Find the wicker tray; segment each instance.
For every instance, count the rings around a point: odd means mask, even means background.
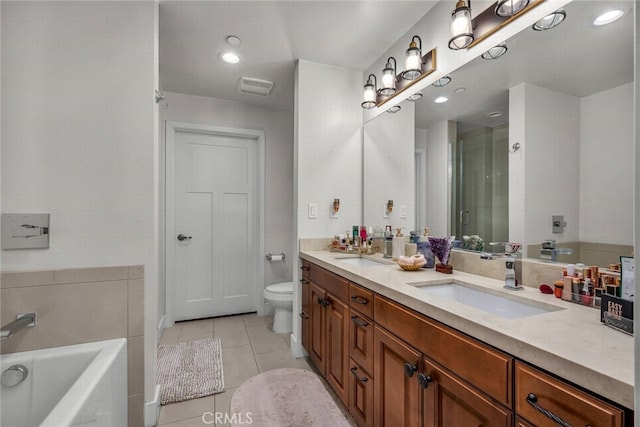
[[[398,264],[403,270],[408,271],[417,271],[419,270],[426,265],[426,262],[421,264],[408,265]]]

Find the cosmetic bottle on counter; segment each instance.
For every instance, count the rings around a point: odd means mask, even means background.
[[[402,233],[402,229],[398,227],[396,235],[393,237],[392,246],[392,259],[396,262],[399,258],[399,257],[404,255],[404,249],[405,239]]]

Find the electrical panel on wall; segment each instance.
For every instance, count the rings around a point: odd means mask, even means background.
[[[1,214],[1,245],[2,249],[44,249],[49,248],[49,214]]]

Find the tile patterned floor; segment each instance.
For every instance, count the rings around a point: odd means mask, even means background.
[[[225,392],[206,397],[162,406],[159,415],[158,426],[169,427],[200,427],[213,424],[205,424],[201,416],[206,412],[228,413],[232,395],[236,388],[249,378],[267,370],[287,367],[314,370],[305,359],[294,359],[290,351],[290,334],[276,334],[271,330],[272,316],[259,317],[256,313],[178,323],[173,327],[165,329],[160,344],[173,344],[206,338],[219,337],[222,344],[225,387]],[[227,424],[214,424],[219,427]]]

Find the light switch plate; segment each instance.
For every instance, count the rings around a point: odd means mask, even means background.
[[[1,220],[2,224],[1,231],[1,245],[2,249],[44,249],[49,248],[49,214],[1,214]]]
[[[406,219],[407,217],[407,206],[405,205],[401,205],[400,208],[400,218],[402,219]]]
[[[317,219],[318,217],[318,208],[317,203],[312,203],[308,204],[308,218],[311,219]]]

